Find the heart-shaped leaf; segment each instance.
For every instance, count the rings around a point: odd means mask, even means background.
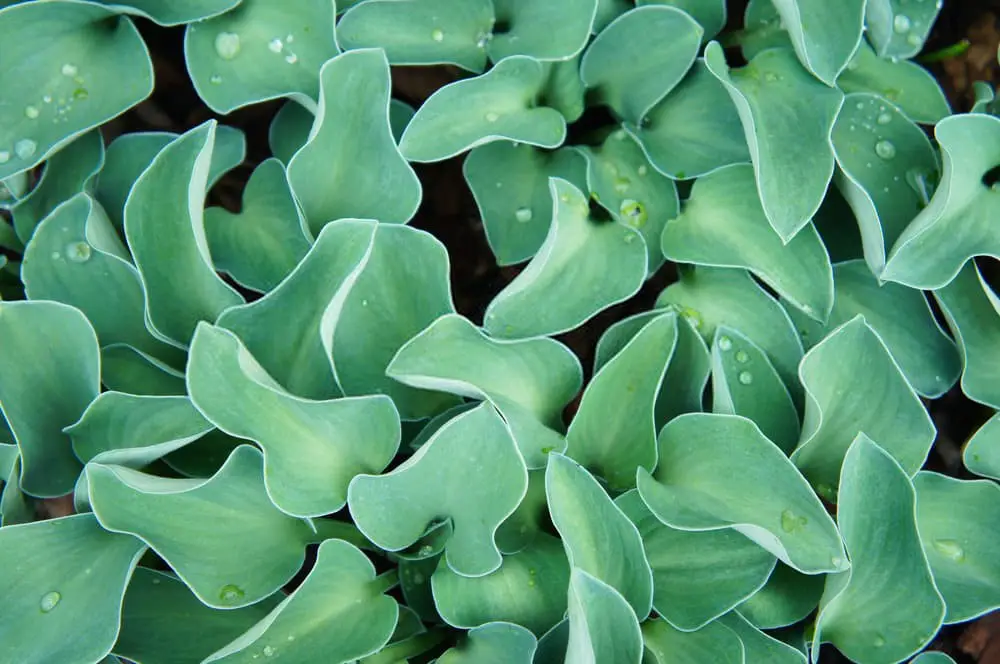
[[[844,0],[832,4],[823,0],[774,0],[774,5],[789,33],[792,43],[801,62],[811,73],[828,85],[832,87],[841,71],[845,68],[861,41],[864,29],[866,0]]]
[[[807,574],[840,571],[848,567],[840,537],[832,520],[808,484],[778,447],[768,440],[752,422],[738,416],[711,414],[690,414],[680,416],[667,424],[659,436],[660,461],[654,474],[638,470],[638,490],[649,509],[666,525],[683,530],[702,531],[732,528],[753,540],[790,566]]]
[[[720,664],[741,664],[745,661],[743,644],[738,636],[720,622],[713,622],[696,631],[679,631],[663,619],[646,621],[642,626],[642,632],[645,649],[652,664],[695,664],[699,662],[716,662]]]
[[[572,568],[568,598],[569,633],[565,661],[583,664],[639,664],[643,651],[643,636],[636,615],[624,597],[611,586],[579,568]]]
[[[439,664],[532,664],[537,644],[532,633],[520,625],[504,622],[495,622],[481,626],[469,631],[465,642],[460,646],[449,649],[435,661]]]
[[[919,53],[932,28],[942,6],[942,2],[910,2],[906,0],[867,0],[865,19],[868,37],[881,57],[896,59],[906,59],[911,58]]]

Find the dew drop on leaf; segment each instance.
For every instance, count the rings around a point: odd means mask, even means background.
[[[0,164],[7,163],[11,157],[11,153],[5,149],[0,152]]]
[[[885,638],[880,634],[875,636],[873,643],[874,647],[879,648],[883,647],[885,644]]]
[[[221,84],[223,80],[221,76],[217,74],[210,76],[210,83],[214,85],[219,85]]]
[[[38,108],[32,105],[27,105],[24,112],[26,117],[30,119],[37,119],[40,113]]]
[[[76,242],[68,245],[65,250],[67,258],[72,262],[81,263],[86,262],[91,257],[92,251],[90,245],[85,242]]]
[[[887,112],[881,112],[877,119],[877,123],[880,125],[885,125],[889,124],[892,120],[892,115]]]
[[[627,224],[635,228],[640,228],[644,226],[648,218],[645,208],[640,202],[629,199],[622,200],[619,211],[622,217]]]
[[[219,596],[223,601],[234,602],[245,596],[245,592],[238,586],[233,584],[226,584],[220,591]]]
[[[78,73],[78,68],[74,65],[70,63],[64,63],[61,68],[61,72],[64,76],[71,77],[75,77]]]
[[[217,34],[214,44],[216,52],[221,59],[228,60],[233,60],[239,53],[241,48],[240,35],[230,32],[221,32]]]
[[[298,59],[297,55],[293,53],[290,53],[284,57],[287,64],[294,64],[298,62]]]
[[[907,43],[912,46],[917,47],[915,46],[920,46],[921,42],[920,38],[917,34],[911,33],[907,38]]]
[[[896,149],[893,143],[887,140],[879,140],[875,146],[875,153],[881,158],[887,160],[893,159],[896,154]]]
[[[268,49],[274,53],[281,53],[284,47],[283,41],[279,38],[273,38],[268,44]]]
[[[14,146],[15,155],[22,159],[28,159],[34,155],[38,145],[32,139],[21,139],[16,142]]]
[[[527,207],[519,207],[515,212],[515,217],[517,221],[522,223],[526,223],[532,220],[533,214],[531,209]]]
[[[963,562],[965,558],[965,553],[963,548],[957,541],[949,539],[938,539],[933,541],[933,547],[942,555],[956,562]]]
[[[262,651],[265,657],[271,657],[275,654],[276,650],[275,648],[269,645],[265,645]]]
[[[798,516],[791,510],[785,509],[781,515],[781,526],[784,531],[788,533],[792,533],[805,527],[808,522],[807,517]]]
[[[440,29],[434,29],[431,34],[432,38],[435,42],[442,42],[444,38],[444,32]]]
[[[40,610],[44,613],[48,613],[55,609],[61,600],[61,594],[57,591],[51,591],[42,596],[40,603]]]
[[[722,335],[719,339],[718,345],[721,350],[726,351],[730,350],[732,347],[732,342],[730,338]]]
[[[751,373],[747,371],[741,371],[738,376],[738,381],[743,385],[750,385],[753,381],[753,377]]]
[[[900,14],[894,17],[893,24],[894,30],[899,34],[905,34],[911,29],[911,21],[906,15]]]
[[[495,122],[499,119],[499,115],[494,112],[486,112],[485,117],[486,121],[491,123]]]
[[[746,352],[741,350],[737,352],[735,357],[738,363],[745,363],[749,361],[749,356]]]

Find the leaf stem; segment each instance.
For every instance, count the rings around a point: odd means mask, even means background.
[[[971,47],[971,42],[967,39],[962,39],[961,41],[933,52],[921,56],[919,60],[924,63],[933,63],[957,57],[965,53]]]

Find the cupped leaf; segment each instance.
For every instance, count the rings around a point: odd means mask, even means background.
[[[82,514],[22,525],[5,525],[0,531],[0,587],[3,593],[5,607],[0,623],[0,637],[4,645],[4,657],[22,664],[46,664],[53,662],[85,664],[99,660],[110,652],[119,632],[119,617],[126,586],[146,546],[135,537],[107,532],[100,527],[92,514]],[[75,634],[73,639],[49,638],[52,634]]]
[[[660,461],[654,474],[638,470],[638,490],[649,509],[666,525],[683,530],[704,531],[731,528],[750,538],[791,567],[808,574],[841,571],[848,567],[842,541],[832,520],[808,484],[778,447],[768,440],[751,421],[738,416],[711,414],[687,414],[673,420],[662,429],[659,443]]]
[[[130,580],[121,611],[121,630],[113,649],[115,654],[143,664],[199,664],[208,655],[242,634],[265,616],[278,603],[280,595],[271,596],[254,605],[234,610],[220,610],[207,607],[175,576],[139,566]]]
[[[982,425],[968,441],[963,450],[963,462],[968,470],[980,476],[1000,480],[1000,414],[995,414],[992,418]]]
[[[477,77],[458,81],[440,88],[420,107],[403,134],[399,146],[402,155],[410,161],[425,162],[441,161],[483,144],[505,139],[545,148],[555,148],[562,144],[566,135],[566,123],[561,113],[555,109],[538,105],[546,80],[545,66],[536,59],[524,56],[510,56],[500,61],[486,73]]]
[[[939,168],[936,154],[924,132],[891,104],[874,94],[856,93],[847,95],[832,134],[834,152],[839,168],[834,181],[858,219],[866,261],[874,274],[879,274],[885,266],[886,253],[894,244],[906,227],[927,203],[929,183],[937,181]]]
[[[226,433],[258,443],[264,453],[264,480],[268,494],[277,507],[294,516],[312,517],[335,512],[345,506],[348,483],[359,473],[380,473],[395,456],[400,440],[399,419],[391,400],[383,395],[324,401],[308,401],[292,395],[277,385],[233,333],[217,327],[202,323],[193,338],[187,374],[188,390],[195,405],[206,418]]]
[[[566,180],[582,191],[587,189],[587,162],[578,150],[565,148],[554,151],[545,151],[507,141],[499,141],[475,148],[470,152],[463,165],[463,174],[476,201],[482,219],[487,241],[499,265],[508,265],[524,261],[534,256],[544,242],[552,221],[554,208],[548,179],[554,177]]]
[[[610,134],[601,146],[581,149],[588,161],[588,183],[592,198],[609,211],[615,220],[638,231],[643,236],[647,250],[647,272],[652,275],[663,264],[664,258],[659,249],[659,240],[666,223],[677,215],[679,208],[677,189],[674,182],[652,168],[641,148],[624,130],[616,130]]]
[[[868,37],[875,47],[880,58],[905,59],[911,58],[919,53],[932,28],[943,3],[939,2],[910,2],[906,0],[866,0],[866,25]]]
[[[391,472],[382,476],[358,475],[349,485],[348,496],[350,512],[359,529],[379,547],[391,551],[399,551],[416,542],[435,521],[450,519],[455,531],[445,546],[445,559],[451,569],[464,576],[484,576],[500,568],[502,557],[494,541],[495,530],[516,508],[527,491],[527,471],[508,428],[492,406],[484,404],[449,421],[411,457]]]
[[[568,598],[569,633],[565,661],[583,664],[640,664],[643,648],[643,636],[636,615],[624,597],[611,586],[580,568],[572,568]]]
[[[416,65],[453,64],[476,73],[481,73],[487,65],[486,47],[495,21],[492,1],[487,0],[370,0],[352,8],[343,15],[337,25],[337,41],[346,50],[365,48],[383,48],[389,61],[392,65]]]
[[[234,9],[212,19],[190,23],[185,31],[184,52],[189,74],[199,95],[212,110],[222,115],[254,103],[282,97],[290,97],[308,106],[314,106],[321,86],[317,76],[325,62],[339,53],[334,33],[335,3],[331,0],[305,0],[290,6],[279,6],[265,0],[244,0]]]
[[[698,22],[705,32],[703,39],[709,39],[722,30],[725,26],[727,19],[727,10],[725,0],[637,0],[636,4],[640,6],[649,5],[667,5],[683,10]]]
[[[377,578],[374,566],[362,552],[344,540],[331,539],[320,543],[315,565],[300,586],[259,622],[230,643],[206,658],[203,662],[249,663],[263,658],[269,661],[302,664],[344,664],[378,651],[389,641],[397,623],[399,608],[395,600],[383,593],[395,583],[395,573]]]
[[[957,343],[962,359],[961,387],[967,397],[1000,409],[1000,355],[997,351],[1000,346],[1000,300],[985,280],[973,261],[962,268],[958,275],[944,288],[935,291],[935,297],[943,312]]]
[[[452,313],[438,319],[402,347],[385,370],[389,377],[412,387],[451,393],[472,398],[489,400],[506,419],[529,468],[544,467],[549,446],[555,442],[560,449],[563,445],[557,434],[564,430],[562,411],[578,392],[582,384],[582,369],[575,355],[566,347],[552,339],[542,338],[515,341],[493,340],[466,319]],[[544,427],[552,428],[548,435],[539,430]]]
[[[914,488],[906,472],[889,454],[864,434],[859,434],[846,454],[840,481],[841,488],[837,514],[838,524],[851,559],[850,571],[828,577],[816,625],[812,651],[814,663],[822,643],[830,642],[853,661],[894,663],[901,661],[921,649],[937,632],[945,613],[945,606],[932,578],[917,532]]]
[[[214,272],[204,229],[203,204],[216,131],[215,120],[205,123],[174,140],[161,150],[133,187],[125,206],[125,231],[145,293],[147,322],[153,332],[181,346],[187,345],[199,320],[214,320],[228,307],[242,303],[242,297]]]
[[[821,575],[804,575],[780,562],[774,569],[766,584],[753,595],[737,607],[738,614],[759,629],[771,629],[787,627],[803,620],[817,608],[823,592],[825,577]]]
[[[14,227],[21,241],[27,243],[41,221],[62,203],[79,193],[88,190],[104,162],[104,143],[99,131],[94,130],[84,134],[54,154],[46,163],[42,176],[32,191],[18,201],[11,210]]]
[[[309,250],[310,244],[282,165],[277,159],[267,159],[256,168],[248,181],[243,197],[241,213],[235,215],[220,207],[212,207],[205,210],[205,230],[210,252],[217,268],[227,273],[236,281],[245,287],[262,292],[268,292],[277,286],[298,264]]]
[[[41,301],[0,302],[0,396],[0,408],[17,442],[21,460],[20,487],[24,492],[37,497],[57,497],[72,491],[81,468],[79,460],[73,455],[70,438],[62,430],[78,420],[90,402],[98,396],[100,363],[98,343],[92,326],[79,310],[61,303]]]
[[[1000,557],[995,534],[1000,523],[1000,486],[988,480],[964,481],[931,472],[922,471],[913,478],[916,495],[916,521],[921,540],[935,583],[947,607],[944,622],[948,624],[967,621],[1000,607]]]
[[[136,535],[162,557],[205,605],[215,608],[238,608],[255,603],[271,595],[291,579],[304,562],[305,544],[313,539],[313,531],[306,521],[289,517],[271,503],[264,486],[262,453],[250,445],[242,445],[236,448],[219,471],[209,479],[195,480],[158,477],[120,466],[92,463],[87,466],[90,502],[102,526],[107,530]]]
[[[935,137],[941,148],[943,159],[943,174],[939,185],[929,203],[902,233],[891,250],[881,279],[895,281],[914,288],[934,289],[943,287],[954,279],[965,263],[975,256],[1000,257],[1000,237],[993,232],[992,222],[1000,213],[1000,193],[990,180],[990,175],[1000,160],[1000,118],[983,114],[966,114],[948,117],[935,126]]]
[[[677,530],[665,525],[646,507],[637,491],[633,490],[619,496],[614,502],[638,528],[653,575],[653,605],[657,613],[674,627],[687,631],[697,630],[724,614],[757,592],[766,581],[775,565],[775,557],[755,543],[733,530],[724,530],[697,532]]]
[[[58,301],[80,309],[94,327],[101,345],[125,344],[172,366],[184,367],[183,351],[154,337],[147,328],[144,313],[144,296],[141,281],[127,251],[100,206],[90,196],[80,193],[59,207],[39,225],[25,251],[21,275],[29,299]]]
[[[834,171],[834,158],[830,142],[830,133],[845,96],[839,90],[828,88],[804,71],[790,49],[769,49],[758,54],[743,68],[730,70],[724,59],[722,48],[716,41],[706,47],[705,60],[709,69],[726,87],[740,115],[753,163],[762,206],[768,219],[783,241],[788,242],[807,224],[821,204]],[[856,0],[851,1],[838,4],[853,5]],[[794,0],[781,0],[788,5]]]
[[[843,0],[834,4],[821,0],[775,0],[774,4],[786,27],[796,52],[803,65],[817,78],[832,87],[841,71],[845,68],[861,41],[864,29],[866,0]]]
[[[484,328],[492,337],[519,338],[558,333],[575,328],[605,308],[629,298],[638,291],[646,277],[646,247],[638,232],[615,222],[602,222],[591,218],[585,196],[570,183],[556,178],[550,178],[549,185],[554,207],[552,225],[542,247],[525,269],[491,301],[485,313]]]
[[[612,500],[598,482],[586,469],[562,454],[552,454],[546,470],[546,490],[551,518],[562,539],[574,575],[579,571],[612,588],[623,597],[640,620],[645,619],[651,610],[653,591],[652,574],[638,529]]]
[[[646,621],[642,626],[643,642],[651,664],[699,664],[703,662],[716,662],[720,664],[741,664],[745,663],[744,647],[738,635],[718,621],[709,624],[695,631],[680,631],[663,619]]]
[[[934,124],[951,114],[948,101],[938,82],[928,70],[908,60],[885,59],[878,57],[867,42],[862,42],[857,52],[837,81],[837,85],[846,93],[866,92],[875,93],[895,105],[914,122],[925,124]]]
[[[400,154],[392,135],[389,122],[390,72],[384,53],[373,48],[345,53],[328,61],[320,72],[321,100],[309,140],[291,159],[288,165],[288,180],[313,234],[317,235],[322,227],[330,221],[346,218],[368,218],[390,223],[406,223],[414,214],[421,201],[422,191],[416,175]]]
[[[566,597],[569,581],[570,569],[562,544],[558,539],[542,533],[527,547],[512,555],[505,556],[499,569],[484,577],[472,578],[459,575],[442,562],[431,578],[435,604],[442,617],[451,626],[469,629],[494,621],[507,621],[526,627],[539,637],[562,620],[567,608]]]
[[[96,0],[100,3],[122,12],[147,18],[163,26],[174,26],[203,20],[226,12],[240,4],[244,0],[173,0],[168,3],[163,3],[156,0]]]
[[[798,382],[797,369],[803,354],[801,342],[794,326],[784,309],[753,280],[747,272],[740,270],[700,267],[693,270],[681,270],[679,282],[667,287],[657,299],[657,306],[676,306],[706,340],[711,341],[718,326],[722,325],[737,330],[766,352],[794,399],[801,400],[802,389]]]
[[[783,240],[770,225],[758,193],[753,170],[749,165],[733,165],[702,177],[697,180],[680,216],[667,222],[661,238],[663,254],[670,260],[719,267],[746,268],[813,319],[826,320],[833,305],[833,276],[829,257],[815,228],[809,223],[790,240]]]
[[[678,314],[671,312],[656,317],[641,328],[635,336],[597,372],[587,386],[567,434],[567,455],[606,480],[611,490],[620,491],[633,487],[637,467],[651,471],[657,464],[655,405],[669,364],[677,346],[678,332]]]
[[[798,413],[789,393],[764,351],[737,330],[720,325],[716,329],[712,347],[712,375],[713,413],[738,415],[751,420],[760,428],[762,433],[789,455],[799,441],[800,427]]]
[[[597,99],[611,108],[622,120],[640,126],[650,109],[667,95],[683,78],[697,57],[704,31],[700,25],[685,12],[673,7],[657,5],[637,8],[623,14],[601,31],[587,49],[582,59],[580,73],[585,84],[594,90]]]
[[[76,137],[122,113],[149,96],[153,88],[153,70],[150,54],[132,20],[96,3],[70,0],[55,0],[48,2],[25,2],[6,7],[0,13],[0,33],[17,37],[5,40],[0,48],[0,60],[6,63],[0,81],[6,99],[17,102],[4,104],[0,114],[0,180],[28,169],[45,160]]]
[[[120,234],[124,234],[124,209],[129,194],[135,183],[161,150],[177,138],[177,134],[168,132],[130,132],[119,136],[110,143],[106,150],[104,165],[98,176],[94,196],[104,209],[108,217]]]
[[[806,664],[806,655],[793,647],[759,630],[738,613],[734,611],[726,615],[720,620],[721,624],[735,633],[742,643],[747,662],[768,662],[772,664]]]
[[[101,381],[107,389],[139,395],[154,395],[169,396],[186,394],[184,374],[126,344],[112,344],[101,348]]]
[[[699,58],[673,92],[649,111],[641,125],[625,125],[627,131],[635,137],[653,166],[668,177],[681,180],[700,176],[730,164],[751,162],[751,157],[739,114],[724,85],[714,76],[703,60]]]
[[[833,331],[803,358],[799,371],[807,396],[801,440],[790,458],[822,497],[836,503],[837,485],[844,457],[855,438],[861,432],[880,441],[881,448],[893,457],[909,475],[915,474],[924,462],[936,435],[934,423],[876,331],[869,326],[862,315],[858,315]]]
[[[557,0],[541,3],[530,0],[493,0],[496,22],[502,29],[495,26],[487,48],[491,60],[498,64],[508,57],[519,55],[525,55],[540,61],[559,61],[572,59],[586,46],[591,33],[599,0]]]
[[[435,661],[439,664],[531,664],[537,645],[535,638],[530,631],[519,625],[507,622],[493,622],[470,630],[465,641],[459,645],[448,650]]]
[[[400,225],[380,224],[375,227],[370,255],[357,277],[345,289],[323,323],[323,329],[332,335],[330,354],[335,377],[344,394],[351,396],[385,394],[391,397],[404,420],[415,420],[435,415],[455,405],[458,400],[452,395],[409,387],[386,376],[386,369],[397,352],[405,343],[441,316],[454,312],[450,290],[448,253],[444,245],[427,232]]]

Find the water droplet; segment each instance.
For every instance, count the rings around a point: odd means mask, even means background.
[[[956,562],[962,562],[965,558],[965,553],[960,543],[955,540],[949,539],[938,539],[933,541],[933,547],[942,555]]]
[[[864,109],[864,105],[862,102],[858,102],[856,105],[856,109],[859,110],[859,111]]]
[[[53,99],[51,95],[46,95],[44,96],[43,97],[43,102],[47,104],[52,103]]]
[[[24,111],[25,115],[28,119],[37,119],[40,113],[38,108],[32,105],[26,106]]]
[[[271,657],[275,654],[276,650],[275,648],[269,645],[265,645],[262,651],[265,657]]]
[[[223,80],[222,76],[215,74],[210,77],[210,83],[214,85],[219,85],[221,84]]]
[[[748,371],[743,371],[739,373],[738,378],[739,383],[743,385],[749,385],[753,382],[753,378],[752,374]]]
[[[729,337],[721,336],[718,341],[718,345],[721,350],[726,351],[730,350],[732,347],[732,341]]]
[[[621,129],[617,129],[612,135],[614,139],[620,141],[625,140],[626,136],[626,132]]]
[[[481,32],[477,37],[476,44],[477,48],[484,49],[487,45],[492,37],[492,34],[487,32]]]
[[[284,47],[283,41],[279,38],[273,38],[268,44],[268,48],[271,52],[276,53],[281,53]]]
[[[781,526],[784,531],[788,533],[792,533],[805,527],[808,522],[806,517],[797,515],[791,510],[786,509],[781,514]]]
[[[154,578],[152,581],[153,585],[158,585],[161,583],[161,579],[157,578]]]
[[[71,77],[75,77],[78,73],[78,68],[74,65],[70,63],[62,64],[61,72],[64,76]]]
[[[363,299],[361,304],[362,304],[363,307],[367,307],[369,305],[369,301],[367,299]]]
[[[887,140],[879,140],[875,146],[875,153],[881,158],[887,160],[893,159],[896,154],[896,149],[893,143]]]
[[[616,178],[613,186],[616,193],[623,194],[627,192],[630,187],[630,180],[623,178]]]
[[[906,40],[909,45],[916,47],[921,45],[922,41],[918,34],[910,33]]]
[[[290,44],[294,42],[295,38],[293,34],[290,33],[286,35],[285,41]]]
[[[745,363],[749,361],[749,355],[745,351],[741,350],[736,353],[735,358],[741,364]]]
[[[10,159],[11,155],[10,151],[2,150],[0,153],[0,164],[7,163]]]
[[[61,594],[57,591],[51,591],[42,596],[40,602],[40,610],[44,613],[49,613],[61,602]]]
[[[884,646],[886,642],[884,637],[877,633],[873,640],[873,646],[876,648],[880,648]]]
[[[765,72],[764,77],[765,82],[775,82],[779,80],[778,76],[772,72]]]
[[[295,640],[295,636],[293,635],[288,635],[286,640],[290,642]]]
[[[85,242],[76,242],[68,245],[65,249],[66,256],[71,262],[82,263],[88,261],[91,256],[92,252],[90,245]]]
[[[416,572],[413,576],[413,580],[415,584],[423,584],[425,579],[424,575],[422,573]]]
[[[230,32],[220,32],[216,37],[214,45],[216,52],[221,59],[228,60],[232,60],[239,54],[241,46],[239,34]]]
[[[623,237],[624,241],[626,244],[630,244],[634,242],[636,236],[634,234],[630,233],[626,233]]]
[[[646,224],[648,217],[647,213],[642,203],[629,199],[622,200],[619,211],[622,217],[627,224],[635,228],[641,228]]]
[[[492,112],[487,112],[485,115],[485,120],[491,123],[496,122],[499,118],[499,114]]]
[[[437,42],[442,42],[444,38],[444,32],[440,29],[434,29],[431,35],[433,40]]]
[[[290,53],[284,57],[287,64],[294,64],[298,62],[298,59],[297,55],[293,53]]]
[[[57,260],[61,258],[61,253],[56,251],[51,253],[51,257],[53,260]]]
[[[889,124],[892,120],[892,115],[887,112],[881,112],[877,119],[877,124],[881,125],[885,125]]]
[[[37,147],[36,142],[30,139],[21,139],[14,144],[14,153],[22,160],[27,160],[35,154]]]
[[[228,584],[223,586],[219,594],[220,599],[227,602],[234,602],[244,597],[245,593],[239,586],[232,584]]]
[[[87,89],[81,87],[75,89],[72,96],[76,100],[84,100],[89,97],[89,93]]]
[[[518,222],[525,223],[532,221],[533,214],[531,209],[527,207],[522,207],[517,209],[515,213],[515,217]]]
[[[899,34],[905,34],[911,29],[911,21],[906,15],[898,14],[893,18],[893,29]]]
[[[648,169],[646,165],[640,165],[637,169],[637,171],[638,175],[643,176],[647,175],[648,171]]]
[[[534,587],[536,586],[536,582],[534,578],[530,579],[529,580],[527,585],[530,587]]]

